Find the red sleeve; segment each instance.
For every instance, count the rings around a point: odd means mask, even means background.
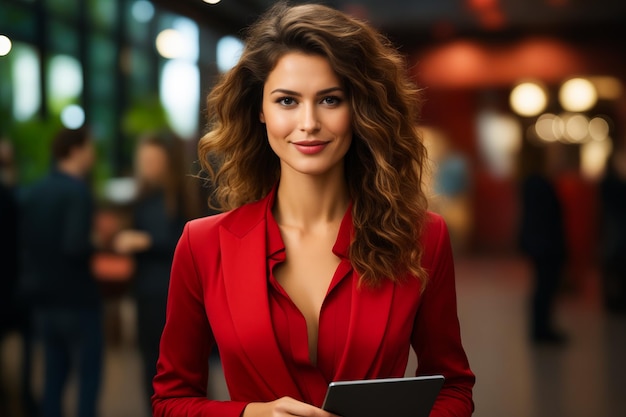
[[[177,245],[172,266],[167,307],[166,323],[162,334],[156,375],[153,382],[155,392],[152,398],[153,417],[208,417],[212,416],[229,417],[239,417],[247,404],[242,402],[208,400],[207,394],[209,354],[214,343],[213,335],[205,311],[203,299],[203,283],[196,267],[190,236],[190,224],[187,224]]]
[[[443,374],[446,379],[443,387],[434,405],[430,417],[467,417],[472,415],[474,408],[472,397],[472,391],[475,381],[475,377],[469,366],[468,360],[461,342],[460,328],[457,312],[454,265],[448,230],[444,221],[439,215],[431,215],[430,222],[426,225],[424,239],[425,250],[423,264],[430,275],[415,322],[412,338],[412,344],[418,359],[417,375]]]

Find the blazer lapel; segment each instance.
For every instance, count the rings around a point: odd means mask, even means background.
[[[298,398],[299,392],[288,370],[276,341],[270,315],[266,270],[266,227],[265,214],[266,204],[253,205],[264,212],[249,213],[254,216],[240,219],[249,224],[251,220],[253,225],[242,235],[226,228],[220,229],[220,242],[222,250],[222,256],[225,291],[234,327],[244,351],[258,375],[258,380],[264,383],[269,393],[276,397],[286,395]],[[241,229],[243,223],[239,223],[232,229]]]
[[[376,356],[384,339],[391,308],[395,286],[392,282],[388,281],[377,288],[359,287],[355,279],[353,286],[352,305],[346,346],[336,374],[335,380],[363,379],[371,378],[376,372],[377,361]]]

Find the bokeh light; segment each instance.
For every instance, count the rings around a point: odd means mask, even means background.
[[[600,178],[605,171],[608,159],[611,153],[613,148],[611,140],[607,137],[601,141],[590,141],[581,145],[580,153],[581,171],[582,175],[588,179],[593,180]]]
[[[565,123],[564,140],[571,143],[581,143],[587,138],[588,134],[588,128],[589,120],[583,115],[579,113],[574,114],[566,114],[561,116]]]
[[[554,142],[560,139],[563,135],[565,128],[563,120],[555,114],[549,113],[540,115],[534,125],[535,132],[540,139],[546,142]]]
[[[6,36],[4,35],[0,35],[0,56],[5,56],[9,54],[12,48],[12,43],[10,39]]]
[[[183,37],[177,30],[171,29],[165,29],[158,34],[156,40],[156,46],[157,50],[161,56],[165,58],[172,59],[179,57],[181,55],[181,51],[184,50],[184,41]]]
[[[63,125],[67,128],[72,129],[77,129],[83,126],[85,119],[85,114],[83,108],[78,105],[73,104],[66,107],[62,110],[61,115],[61,121]]]
[[[602,117],[597,116],[590,120],[588,125],[589,135],[592,140],[599,141],[605,140],[608,137],[610,129],[609,123]]]
[[[153,18],[155,11],[154,7],[150,1],[144,0],[137,0],[132,6],[131,11],[133,18],[137,21],[143,23],[149,22]]]
[[[217,42],[217,66],[219,71],[223,73],[229,70],[234,66],[235,66],[239,59],[243,50],[243,44],[241,40],[233,36],[224,36]]]
[[[512,109],[519,115],[530,117],[538,115],[545,110],[547,103],[547,94],[544,88],[538,84],[531,82],[523,82],[512,89],[510,96],[510,104]]]
[[[593,83],[586,79],[582,78],[574,78],[563,83],[559,91],[559,100],[561,105],[565,110],[573,112],[582,112],[591,109],[597,103],[597,92]]]

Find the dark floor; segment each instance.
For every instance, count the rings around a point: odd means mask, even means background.
[[[575,288],[566,288],[560,298],[557,314],[559,324],[570,336],[571,342],[564,348],[531,346],[526,339],[526,305],[530,287],[529,272],[524,261],[515,257],[487,258],[465,258],[457,260],[457,287],[460,319],[465,346],[473,369],[477,376],[475,391],[476,417],[626,417],[626,390],[622,384],[626,375],[626,316],[607,315],[600,304],[598,278],[591,270]],[[102,417],[148,417],[139,377],[140,368],[137,351],[134,344],[134,310],[131,300],[121,299],[109,303],[108,310],[110,321],[119,317],[115,340],[109,342],[106,352],[106,368],[100,408]],[[20,340],[14,335],[3,342],[1,369],[2,382],[15,414],[19,416],[15,403],[18,387]],[[228,398],[217,363],[213,368],[213,398]],[[35,387],[37,392],[41,381],[41,361],[38,354],[35,372]],[[74,392],[71,388],[67,396],[68,408],[71,412]]]

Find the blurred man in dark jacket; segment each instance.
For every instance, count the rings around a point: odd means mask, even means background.
[[[567,254],[562,204],[551,174],[545,149],[530,145],[525,151],[526,172],[521,184],[521,198],[522,206],[520,236],[520,248],[530,261],[534,282],[530,310],[530,325],[531,341],[535,343],[564,344],[566,336],[556,329],[553,309],[562,280]]]
[[[22,260],[20,290],[33,307],[35,330],[43,345],[45,365],[45,378],[41,411],[43,417],[62,417],[62,401],[67,380],[72,368],[76,366],[78,378],[78,417],[92,417],[96,415],[97,400],[100,384],[103,342],[102,325],[102,301],[98,286],[91,272],[91,260],[94,249],[91,242],[94,209],[90,187],[85,180],[94,162],[94,146],[88,131],[84,128],[76,130],[62,129],[53,140],[52,153],[55,163],[50,173],[25,191],[20,199],[21,217],[20,225]]]
[[[626,313],[626,168],[626,144],[622,145],[616,148],[610,159],[605,175],[600,182],[601,228],[601,270],[604,307],[611,313]]]

